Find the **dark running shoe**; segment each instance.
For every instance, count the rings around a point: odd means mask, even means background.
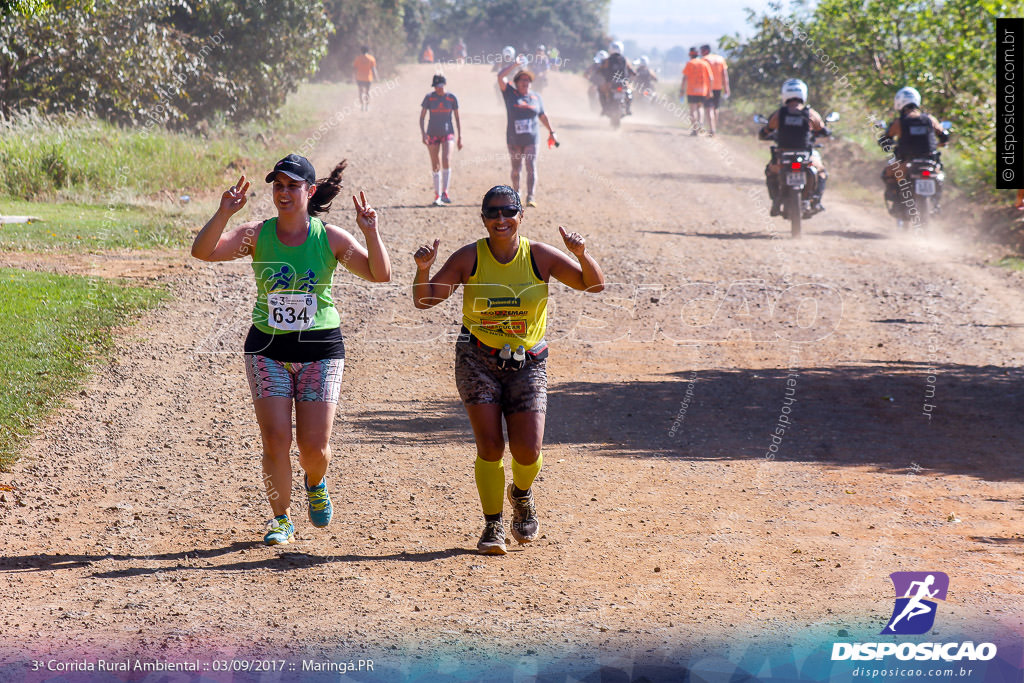
[[[501,520],[496,521],[487,521],[484,529],[477,546],[479,553],[487,555],[506,555],[505,534],[503,524]]]
[[[513,519],[510,528],[513,537],[521,544],[529,543],[537,538],[539,527],[533,495],[531,488],[524,497],[515,497],[512,492],[513,484],[509,484],[507,491],[507,497],[512,505]]]

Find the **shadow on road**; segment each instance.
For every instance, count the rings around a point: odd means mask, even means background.
[[[761,178],[740,177],[727,175],[702,174],[673,172],[659,172],[637,173],[623,172],[619,174],[625,178],[640,178],[652,180],[693,183],[727,184],[734,185],[763,185],[765,181]]]
[[[1024,481],[1024,423],[1018,418],[1024,411],[1021,369],[986,366],[869,361],[865,364],[809,369],[798,368],[787,397],[787,369],[748,369],[675,372],[661,380],[607,383],[558,382],[550,387],[545,444],[587,444],[592,452],[615,456],[655,456],[696,460],[764,458],[785,405],[791,424],[786,426],[775,459],[902,472],[915,466],[941,474],[960,474],[998,481]],[[386,430],[385,442],[408,445],[473,439],[460,402],[449,399],[429,408],[419,405],[389,412],[385,421],[377,411],[349,412],[345,416],[369,431]]]
[[[892,239],[889,235],[881,233],[864,231],[825,230],[816,235],[844,238],[849,239],[881,240]]]
[[[342,562],[370,562],[381,561],[428,562],[466,555],[477,554],[475,550],[464,548],[452,548],[441,550],[422,552],[404,552],[385,555],[313,555],[300,552],[283,552],[276,556],[229,563],[198,566],[187,564],[178,564],[174,566],[146,567],[134,566],[122,569],[90,574],[94,578],[122,578],[160,574],[184,570],[231,571],[245,571],[253,569],[267,569],[286,571]],[[185,562],[196,559],[206,559],[257,548],[265,547],[261,542],[237,542],[222,548],[149,555],[100,554],[94,555],[56,555],[39,554],[19,557],[11,556],[0,558],[0,572],[50,571],[90,566],[94,563],[109,560],[137,562],[166,561]]]
[[[797,370],[787,397],[787,370],[724,370],[675,373],[665,381],[604,384],[573,382],[559,385],[550,395],[546,443],[595,443],[597,451],[614,451],[616,455],[650,455],[698,460],[764,458],[785,405],[791,412],[775,459],[845,466],[870,466],[886,471],[903,471],[916,465],[939,474],[960,474],[998,481],[1024,481],[1024,427],[1018,417],[1024,409],[1021,370],[1001,367],[888,363]]]
[[[698,233],[689,234],[681,233],[685,236],[691,236],[705,238],[724,240],[768,240],[772,239],[772,235],[765,232],[722,233]]]

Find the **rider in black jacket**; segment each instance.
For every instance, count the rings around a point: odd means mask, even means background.
[[[811,150],[810,165],[815,169],[817,177],[816,187],[811,200],[811,210],[816,213],[825,209],[820,203],[828,175],[819,153],[813,149],[814,139],[819,136],[828,136],[832,134],[825,126],[824,119],[813,109],[806,105],[808,88],[805,83],[798,79],[789,79],[781,86],[781,99],[784,105],[771,115],[767,123],[759,132],[759,138],[763,140],[774,140],[778,148],[786,150]],[[781,215],[780,205],[782,198],[777,193],[779,166],[774,158],[765,169],[767,187],[772,201],[771,216]]]
[[[915,88],[907,86],[899,90],[894,97],[894,107],[898,114],[889,125],[885,134],[879,138],[878,143],[886,152],[893,154],[894,158],[883,170],[882,177],[886,184],[886,199],[895,201],[897,197],[897,171],[902,169],[902,164],[912,159],[940,159],[938,148],[945,145],[949,139],[949,134],[941,125],[937,119],[921,109],[921,95]]]

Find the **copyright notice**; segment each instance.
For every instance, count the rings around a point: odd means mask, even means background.
[[[1024,18],[996,18],[996,123],[997,189],[1016,189],[1024,187],[1024,129],[1021,124],[1020,108],[1016,106],[1016,97],[1019,93],[1024,98],[1022,71],[1024,67]]]

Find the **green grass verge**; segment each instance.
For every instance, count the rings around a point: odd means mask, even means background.
[[[995,265],[1016,271],[1024,271],[1024,258],[1013,256],[1008,256],[999,260]]]
[[[138,312],[154,306],[167,297],[164,290],[123,285],[109,280],[0,268],[0,391],[0,470],[8,469],[17,457],[18,450],[38,422],[59,405],[60,397],[77,388],[88,373],[88,364],[109,351],[112,328],[133,322]]]
[[[195,209],[157,208],[126,205],[97,206],[73,203],[36,202],[0,199],[0,215],[27,215],[39,218],[40,222],[0,224],[0,249],[42,251],[51,249],[76,250],[130,248],[135,249],[168,248],[185,246],[191,239],[190,226],[203,221],[195,215]]]
[[[237,126],[215,121],[204,127],[204,133],[121,127],[90,117],[43,117],[31,114],[0,120],[0,215],[32,215],[43,219],[43,223],[3,225],[0,229],[0,248],[37,250],[52,249],[78,250],[124,248],[180,247],[190,241],[189,228],[206,222],[216,203],[200,208],[195,203],[181,204],[179,196],[218,194],[242,173],[269,168],[284,154],[298,149],[317,126],[352,97],[353,85],[309,82],[300,86],[274,119]]]
[[[238,126],[216,121],[205,125],[203,133],[122,127],[89,117],[46,117],[30,114],[0,121],[0,196],[33,200],[55,199],[97,204],[122,199],[124,194],[154,196],[170,192],[174,197],[218,187],[226,179],[235,180],[239,169],[271,164],[282,156],[283,149],[300,141],[343,98],[351,86],[332,84],[303,84],[272,121],[251,122]]]

